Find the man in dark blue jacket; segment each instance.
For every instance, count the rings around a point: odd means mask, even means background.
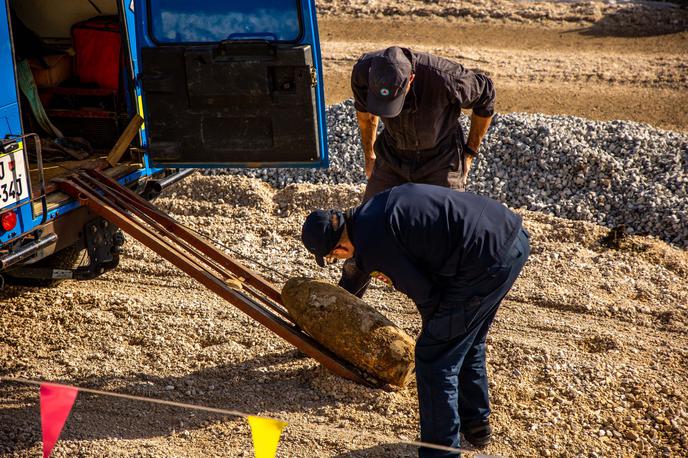
[[[347,212],[318,210],[310,214],[303,225],[302,240],[307,249],[314,254],[319,265],[324,267],[325,259],[354,259],[360,271],[388,279],[396,289],[404,293],[414,301],[422,317],[422,331],[417,341],[415,354],[422,441],[453,447],[459,446],[459,431],[472,445],[483,446],[490,442],[491,432],[488,417],[490,413],[486,367],[486,335],[500,303],[518,276],[530,253],[527,233],[522,227],[521,218],[498,202],[491,199],[438,186],[421,184],[404,184],[378,194],[366,203]],[[453,454],[421,447],[420,457],[445,457]]]

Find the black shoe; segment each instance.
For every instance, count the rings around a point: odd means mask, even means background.
[[[474,446],[477,447],[483,447],[491,443],[492,429],[487,418],[482,420],[461,426],[461,432],[466,440]]]

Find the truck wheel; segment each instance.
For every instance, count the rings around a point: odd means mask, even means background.
[[[84,249],[77,248],[76,244],[67,247],[31,265],[31,267],[42,268],[71,270],[76,268],[80,264],[82,253],[84,253]],[[55,287],[65,280],[63,279],[46,279],[18,277],[12,276],[11,271],[2,274],[7,285],[39,287]]]

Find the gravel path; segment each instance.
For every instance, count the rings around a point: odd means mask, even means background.
[[[685,382],[688,372],[688,253],[653,239],[633,236],[623,242],[620,249],[607,249],[598,242],[607,231],[591,223],[571,221],[519,209],[532,236],[533,255],[499,313],[487,344],[496,441],[484,453],[505,456],[680,456],[688,445],[688,388]],[[278,457],[413,458],[416,450],[399,444],[388,437],[417,438],[417,404],[415,384],[392,394],[359,386],[333,376],[263,328],[130,238],[120,268],[92,282],[66,282],[52,290],[9,288],[0,293],[0,374],[45,379],[133,394],[246,411],[281,418],[288,422]],[[277,190],[258,180],[235,176],[214,177],[194,176],[167,190],[155,203],[181,221],[208,234],[216,241],[234,248],[239,259],[251,258],[288,276],[307,275],[337,280],[338,266],[319,270],[299,241],[301,222],[311,207],[353,205],[360,199],[362,186],[299,184]],[[80,394],[54,457],[252,457],[250,434],[243,420]],[[0,456],[29,457],[40,455],[40,421],[36,388],[2,383],[0,387]],[[419,332],[420,320],[413,304],[405,297],[376,282],[366,300],[414,337]],[[280,286],[284,278],[258,264],[248,263]]]
[[[572,84],[588,87],[596,85],[660,88],[680,90],[688,90],[688,63],[683,49],[658,49],[652,54],[638,52],[632,47],[624,54],[620,54],[617,49],[606,50],[601,46],[592,52],[588,49],[565,48],[557,50],[537,48],[531,43],[524,49],[490,47],[483,43],[456,42],[447,44],[411,42],[407,37],[401,37],[382,43],[372,43],[364,37],[357,40],[327,41],[323,43],[322,48],[326,69],[331,65],[342,64],[350,71],[360,55],[375,49],[381,49],[392,44],[409,47],[415,51],[432,53],[461,63],[469,68],[477,69],[489,75],[494,81],[527,84],[545,84],[549,83]],[[476,29],[474,34],[490,33]],[[500,84],[495,86],[499,94]]]
[[[532,1],[524,2],[516,0],[400,0],[393,2],[381,0],[323,0],[318,3],[318,13],[323,16],[344,16],[379,18],[431,18],[468,21],[549,25],[569,25],[590,26],[590,33],[606,33],[615,32],[623,36],[641,36],[650,32],[670,33],[685,30],[688,26],[688,11],[673,3],[636,0],[620,1],[608,1],[592,0],[584,2],[574,1]],[[684,4],[686,0],[678,0]]]
[[[541,211],[564,218],[589,221],[611,227],[624,224],[630,233],[650,234],[680,246],[688,246],[688,134],[676,133],[633,122],[619,121],[600,122],[569,116],[553,116],[514,113],[496,116],[484,140],[480,155],[470,175],[468,190],[495,198],[512,207]],[[324,170],[300,169],[278,169],[215,171],[211,173],[235,173],[260,178],[279,188],[292,183],[360,184],[365,183],[359,133],[351,100],[328,107],[328,123],[330,167]]]
[[[533,254],[498,315],[487,342],[495,441],[484,453],[505,456],[684,456],[688,443],[688,252],[650,237],[630,236],[613,250],[599,242],[608,230],[594,223],[557,218],[549,213],[615,225],[623,221],[637,232],[649,232],[681,246],[686,240],[686,136],[625,122],[594,122],[574,117],[512,114],[497,117],[471,176],[471,189],[502,199],[519,210],[532,237]],[[9,288],[0,291],[0,374],[51,380],[120,392],[245,411],[281,418],[288,422],[277,457],[413,458],[417,451],[389,437],[417,438],[416,385],[391,394],[354,385],[330,374],[129,237],[120,267],[91,282],[66,282],[52,290]],[[425,29],[435,34],[428,50],[472,58],[523,99],[527,87],[551,85],[565,77],[572,81],[569,88],[552,87],[549,112],[590,114],[601,104],[615,107],[599,119],[628,118],[635,99],[641,111],[662,112],[642,119],[684,129],[685,65],[681,60],[688,10],[636,1],[540,2],[501,0],[400,0],[319,0],[320,17],[375,20],[397,39],[408,32],[399,20],[426,21]],[[349,207],[359,203],[364,181],[358,135],[349,103],[329,109],[332,168],[328,171],[260,171],[260,179],[237,176],[194,176],[165,191],[155,203],[179,220],[209,235],[279,286],[286,276],[307,275],[337,281],[338,266],[318,270],[299,242],[300,222],[313,207]],[[246,421],[81,394],[54,452],[54,457],[253,457]],[[36,388],[0,383],[0,457],[41,456],[38,397]],[[514,35],[497,34],[534,52],[518,52],[497,42],[488,48],[445,37],[446,26],[460,28],[467,23],[531,27],[525,33],[544,43],[533,46]],[[413,336],[419,332],[420,320],[410,300],[375,282],[365,299]],[[348,72],[352,56],[373,41],[345,24],[346,36],[323,46],[332,67],[339,67],[341,94],[348,94]],[[552,40],[542,40],[544,28],[580,30],[587,47],[599,47],[603,57],[582,60],[578,42],[561,45],[576,52],[542,53]],[[643,90],[626,92],[606,71],[615,62],[624,73],[622,84]],[[545,111],[542,99],[527,106],[514,105],[513,111]],[[584,111],[571,111],[572,99],[587,105]],[[526,73],[521,74],[509,65],[511,55]],[[651,56],[635,60],[639,45]],[[664,43],[657,34],[679,31]],[[598,84],[584,88],[586,78]],[[666,109],[650,104],[657,99]]]

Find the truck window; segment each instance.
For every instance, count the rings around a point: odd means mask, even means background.
[[[200,43],[219,42],[230,39],[263,38],[283,42],[293,42],[298,40],[301,34],[298,0],[261,0],[239,1],[201,0],[192,1],[186,0],[149,0],[151,16],[150,20],[151,36],[159,43]]]

